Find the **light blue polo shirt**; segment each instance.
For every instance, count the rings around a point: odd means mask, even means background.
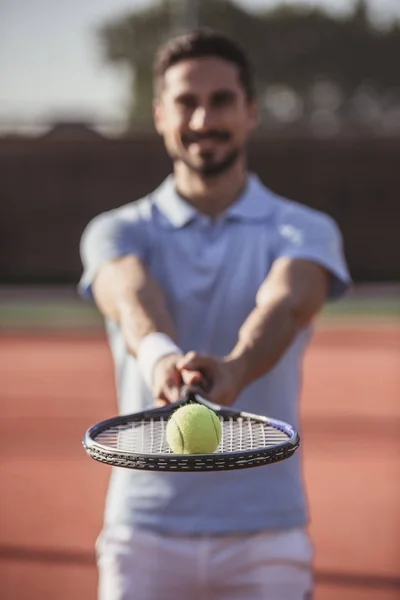
[[[91,298],[91,284],[101,265],[122,255],[133,254],[141,258],[164,290],[169,310],[177,328],[179,345],[185,351],[194,350],[219,356],[229,353],[235,345],[240,327],[255,305],[256,294],[275,260],[281,257],[305,259],[321,264],[332,273],[329,298],[337,298],[347,289],[350,279],[343,254],[341,236],[334,221],[326,215],[278,196],[262,185],[256,176],[249,175],[246,189],[236,203],[214,221],[188,205],[175,191],[173,178],[169,177],[159,188],[145,198],[100,215],[91,221],[82,236],[81,253],[84,269],[79,288],[84,297]],[[107,524],[129,524],[133,527],[178,534],[219,534],[295,527],[307,524],[308,516],[301,470],[301,450],[291,458],[278,464],[241,471],[206,473],[163,473],[113,469],[107,498],[105,520]],[[311,332],[308,327],[300,333],[276,366],[266,375],[253,382],[240,396],[235,405],[239,409],[284,420],[298,427],[302,360]],[[153,400],[133,357],[128,354],[117,324],[109,321],[106,325],[115,366],[120,413],[135,412],[153,406]]]

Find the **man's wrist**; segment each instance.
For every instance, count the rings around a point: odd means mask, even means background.
[[[152,389],[154,369],[159,360],[168,355],[173,354],[184,354],[182,350],[177,345],[168,335],[160,332],[155,332],[147,335],[140,341],[137,353],[137,360],[139,368],[146,383]]]
[[[248,357],[244,354],[234,351],[226,356],[224,360],[232,368],[233,378],[235,381],[237,388],[241,390],[243,389],[252,382],[252,375],[250,371]]]

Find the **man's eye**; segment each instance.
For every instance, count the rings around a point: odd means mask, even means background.
[[[230,94],[219,94],[221,95],[216,95],[213,99],[213,106],[218,108],[219,107],[227,106],[233,104],[234,100],[234,96]]]
[[[178,98],[176,102],[179,107],[186,109],[192,109],[196,107],[196,103],[194,99],[189,97],[181,97],[183,98]]]

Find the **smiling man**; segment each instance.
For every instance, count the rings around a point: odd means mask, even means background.
[[[158,131],[163,135],[166,146],[180,173],[177,177],[184,177],[185,173],[198,173],[201,181],[204,177],[209,181],[230,170],[234,167],[244,182],[245,146],[249,133],[257,126],[258,111],[248,65],[239,51],[232,53],[223,44],[223,40],[214,40],[215,51],[219,51],[221,56],[206,54],[199,60],[190,59],[192,53],[188,48],[186,60],[180,60],[180,47],[175,47],[176,41],[171,42],[169,55],[161,52],[155,66],[157,97],[155,104],[155,118]],[[222,210],[225,206],[218,206],[215,211]]]
[[[176,402],[183,383],[201,383],[215,402],[288,421],[298,428],[301,364],[314,319],[327,299],[339,297],[350,283],[339,231],[330,217],[274,194],[246,169],[246,144],[259,119],[252,71],[245,54],[234,42],[212,31],[199,30],[174,39],[160,49],[154,65],[154,121],[173,162],[173,174],[146,197],[94,218],[83,234],[81,249],[84,271],[79,287],[83,295],[94,300],[104,316],[115,363],[119,405],[122,413],[134,412],[161,402]],[[99,600],[184,600],[191,597],[212,600],[304,600],[311,597],[313,548],[307,532],[308,516],[299,452],[289,460],[272,466],[232,472],[206,473],[155,473],[116,469],[111,476],[103,530],[98,540]]]

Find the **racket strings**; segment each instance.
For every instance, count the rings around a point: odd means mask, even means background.
[[[168,419],[162,417],[158,419],[143,420],[109,428],[100,433],[96,437],[96,442],[113,450],[135,454],[172,454],[167,442],[165,432]],[[234,452],[272,447],[286,442],[290,439],[287,433],[276,427],[249,417],[229,418],[220,417],[222,428],[222,436],[221,441],[215,453],[221,453]]]

